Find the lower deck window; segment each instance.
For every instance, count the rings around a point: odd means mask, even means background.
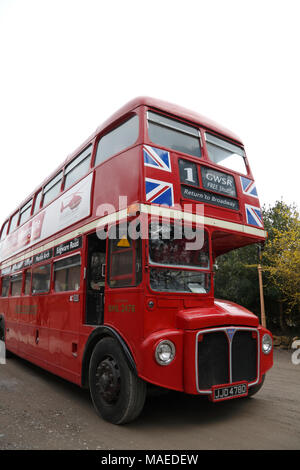
[[[24,294],[26,295],[30,295],[31,289],[31,270],[27,270],[25,273],[25,281]]]
[[[11,279],[11,295],[14,296],[20,296],[22,291],[22,274],[17,274],[19,275],[12,276]]]
[[[54,263],[54,287],[56,292],[71,291],[75,291],[79,290],[80,284],[80,269],[81,263],[80,254],[60,260]]]
[[[9,289],[10,281],[9,277],[4,277],[2,280],[2,287],[1,296],[3,297],[7,297],[9,293]]]
[[[32,274],[32,293],[34,294],[45,293],[49,291],[50,287],[50,275],[51,271],[50,264],[40,266],[33,269]]]

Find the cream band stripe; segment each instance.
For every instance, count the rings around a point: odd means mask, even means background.
[[[176,209],[170,209],[152,205],[139,204],[140,212],[146,214],[165,217],[171,219],[183,220],[185,221],[203,225],[207,225],[257,236],[262,238],[266,238],[267,234],[263,229],[259,229],[240,224],[222,220],[181,211]],[[127,208],[122,210],[95,220],[79,228],[68,233],[63,236],[22,255],[14,258],[1,265],[0,266],[2,270],[12,265],[52,248],[73,238],[75,238],[92,230],[103,225],[127,218],[128,214]]]

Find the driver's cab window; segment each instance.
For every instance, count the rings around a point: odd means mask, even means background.
[[[138,285],[142,279],[142,245],[141,238],[134,239],[130,237],[129,224],[122,224],[116,227],[112,227],[109,238],[109,256],[108,283],[111,288],[123,287],[133,287]],[[135,228],[135,233],[139,234],[139,223]]]

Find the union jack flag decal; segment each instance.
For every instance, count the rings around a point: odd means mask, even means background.
[[[169,152],[158,148],[150,147],[152,146],[145,145],[143,148],[144,161],[144,165],[149,167],[171,172],[171,163],[170,156]]]
[[[254,181],[242,176],[240,178],[242,190],[245,195],[246,193],[246,195],[258,198],[258,196],[255,182]]]
[[[247,204],[245,204],[246,217],[247,221],[248,224],[256,226],[256,227],[263,228],[263,223],[261,210],[259,207],[255,207]]]
[[[153,179],[149,178],[145,178],[146,200],[151,203],[168,205],[173,207],[174,203],[173,184],[166,182]]]

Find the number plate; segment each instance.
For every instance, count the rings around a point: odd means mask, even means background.
[[[216,402],[217,401],[221,401],[240,397],[247,396],[248,394],[248,386],[246,382],[238,382],[240,383],[236,383],[228,385],[223,385],[213,386],[212,389],[212,401]]]

